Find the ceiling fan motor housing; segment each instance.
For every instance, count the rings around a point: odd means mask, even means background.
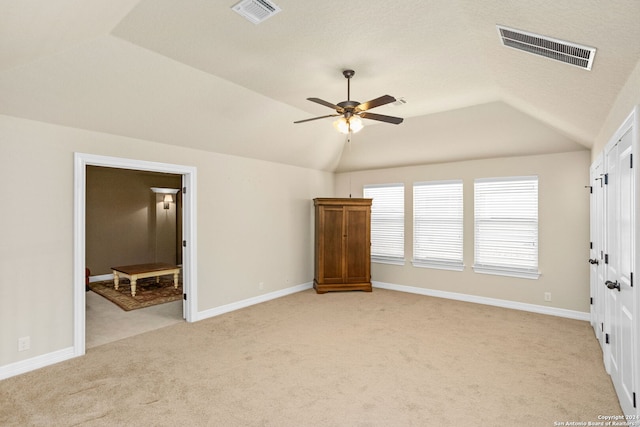
[[[354,111],[356,108],[360,103],[356,101],[352,101],[351,100],[347,101],[344,101],[337,104],[338,107],[341,107],[341,110],[335,110],[339,113],[344,113],[345,117],[346,118],[347,118],[354,114]]]
[[[354,70],[343,70],[343,74],[345,78],[349,79],[354,76],[355,72]]]

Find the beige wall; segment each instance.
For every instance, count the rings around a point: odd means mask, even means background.
[[[362,197],[362,185],[401,182],[405,183],[405,266],[399,266],[373,263],[372,268],[372,280],[394,284],[506,300],[585,312],[589,312],[589,270],[587,261],[589,256],[589,193],[583,186],[588,185],[590,156],[588,151],[546,155],[484,160],[338,174],[336,178],[336,197]],[[538,280],[523,279],[474,273],[472,268],[473,262],[473,187],[475,178],[537,174],[539,178],[539,267],[542,274]],[[411,263],[412,251],[412,182],[449,179],[462,179],[464,187],[464,272],[459,272],[413,267]],[[552,302],[544,302],[544,292],[552,292]]]
[[[0,249],[0,322],[0,366],[70,348],[73,344],[73,229],[74,171],[73,152],[79,152],[197,167],[198,310],[202,311],[311,281],[313,277],[312,244],[312,198],[333,196],[334,178],[331,173],[178,147],[140,140],[52,125],[0,115],[0,180],[4,182],[2,219],[3,235]],[[17,339],[24,336],[31,336],[31,350],[17,352]],[[264,282],[264,290],[259,290],[259,282]]]
[[[9,117],[0,115],[0,179],[7,184],[3,189],[3,243],[0,247],[0,321],[0,366],[69,348],[73,343],[73,152],[79,152],[197,167],[198,310],[203,311],[310,281],[313,277],[312,202],[313,197],[348,196],[350,187],[354,197],[360,196],[363,184],[403,181],[409,186],[415,180],[462,178],[465,184],[465,271],[461,273],[413,268],[410,263],[402,267],[373,264],[373,280],[544,305],[543,292],[553,292],[551,306],[588,312],[588,196],[584,187],[588,182],[589,152],[465,162],[334,175],[330,173],[156,143]],[[539,174],[540,180],[540,268],[543,274],[539,280],[516,279],[472,273],[472,185],[475,177]],[[31,350],[17,352],[17,339],[24,336],[31,336]],[[410,215],[407,220],[407,259],[411,256]],[[411,212],[409,198],[406,212]]]
[[[176,204],[172,202],[169,209],[165,210],[162,201],[162,196],[151,192],[150,187],[181,188],[181,175],[176,175],[101,167],[89,166],[86,172],[86,265],[93,275],[109,274],[113,266],[137,264],[155,262],[177,263],[176,242],[178,235]]]

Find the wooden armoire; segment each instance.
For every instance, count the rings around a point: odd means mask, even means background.
[[[358,290],[371,292],[370,257],[370,221],[372,199],[350,198],[315,198],[314,202],[315,210],[315,267],[314,288],[318,294],[330,291]]]

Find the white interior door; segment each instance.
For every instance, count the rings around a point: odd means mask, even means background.
[[[621,139],[606,152],[607,185],[605,186],[606,196],[605,300],[605,319],[604,330],[606,341],[605,364],[611,376],[623,410],[627,414],[635,414],[635,399],[634,389],[635,367],[634,354],[635,338],[633,333],[635,320],[634,293],[632,275],[634,256],[634,180],[632,164],[632,154],[631,134],[630,130]]]
[[[605,341],[603,332],[605,307],[605,287],[601,285],[605,282],[604,275],[605,271],[604,256],[604,205],[603,162],[601,155],[590,168],[591,185],[590,210],[590,233],[591,237],[590,256],[589,260],[590,264],[591,312],[591,323],[594,329],[596,335],[604,352]]]
[[[618,272],[618,264],[619,258],[617,256],[617,220],[618,210],[616,185],[617,181],[617,154],[618,146],[617,144],[605,151],[605,168],[604,183],[605,227],[603,251],[604,251],[604,275],[603,280],[599,285],[604,286],[607,291],[603,291],[605,311],[604,315],[603,334],[606,344],[603,350],[604,361],[607,372],[611,375],[612,369],[617,372],[617,356],[615,346],[612,345],[613,339],[612,334],[612,330],[614,326],[614,312],[616,308],[617,298],[617,293],[609,291],[606,285],[606,280],[617,280]]]

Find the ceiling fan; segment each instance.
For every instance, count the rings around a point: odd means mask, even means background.
[[[375,120],[398,125],[403,122],[403,118],[384,115],[368,112],[371,109],[397,101],[395,97],[388,95],[384,95],[375,99],[362,103],[356,101],[350,100],[350,80],[356,72],[352,70],[344,70],[343,74],[347,81],[347,100],[337,104],[333,104],[318,98],[307,98],[308,100],[334,109],[337,113],[308,119],[296,121],[293,123],[301,123],[331,117],[335,117],[342,116],[333,124],[339,131],[345,134],[352,132],[358,132],[363,126],[361,118]]]

